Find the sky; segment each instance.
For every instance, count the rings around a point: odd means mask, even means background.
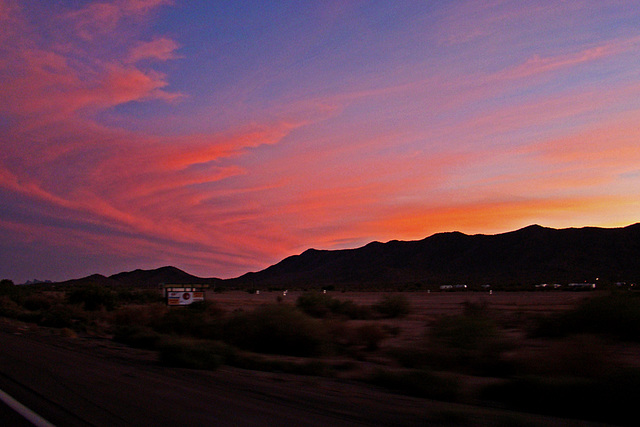
[[[356,248],[372,241],[417,240],[439,232],[496,234],[535,224],[557,228],[590,226],[618,227],[640,222],[640,8],[637,1],[530,1],[526,0],[448,1],[316,1],[0,0],[0,277],[19,283],[34,279],[54,281],[172,265],[198,276],[227,278],[262,269],[309,248],[330,249]]]

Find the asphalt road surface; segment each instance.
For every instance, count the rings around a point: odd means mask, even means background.
[[[487,425],[521,416],[491,409],[443,403],[391,394],[377,388],[350,382],[320,378],[256,372],[225,367],[213,372],[160,367],[152,359],[122,357],[111,351],[101,351],[99,347],[74,346],[71,340],[60,340],[0,331],[0,388],[17,400],[56,426],[321,426],[350,426],[355,425],[388,426],[437,425]],[[529,421],[539,425],[587,425],[527,415]],[[0,407],[0,425],[11,425],[7,421],[8,414]],[[465,413],[465,417],[457,418],[458,413]]]
[[[25,418],[17,412],[7,405],[0,401],[0,425],[14,427],[33,427],[31,423]]]

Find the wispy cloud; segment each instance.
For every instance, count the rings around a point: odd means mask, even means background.
[[[639,114],[633,113],[602,126],[597,126],[579,133],[562,138],[550,140],[538,145],[537,149],[543,163],[551,165],[563,165],[576,169],[589,169],[592,173],[597,169],[605,168],[609,170],[634,170],[640,159],[640,148],[638,144],[640,137],[640,122],[638,122]]]
[[[638,66],[633,61],[640,49],[640,39],[631,22],[635,8],[627,5],[609,6],[594,2],[550,4],[504,0],[421,5],[400,2],[393,6],[319,3],[302,18],[275,4],[264,4],[259,13],[231,3],[226,8],[189,1],[171,12],[169,0],[74,2],[52,2],[45,12],[39,4],[0,0],[0,228],[15,246],[37,245],[45,254],[65,253],[119,261],[112,266],[152,267],[164,262],[194,269],[195,274],[230,276],[261,268],[308,247],[353,247],[372,240],[417,239],[438,231],[499,232],[536,222],[551,226],[618,223],[638,215],[639,109]]]
[[[569,68],[597,61],[617,55],[622,55],[627,54],[631,51],[637,51],[640,47],[640,38],[635,37],[631,39],[614,40],[607,43],[588,48],[575,52],[571,52],[564,54],[549,56],[543,56],[536,54],[529,58],[523,63],[517,66],[507,70],[500,74],[498,78],[513,79],[523,78]]]
[[[165,37],[161,37],[148,42],[140,42],[130,51],[128,59],[131,62],[137,62],[144,59],[154,59],[164,61],[178,58],[176,51],[180,46],[173,40]]]
[[[171,0],[119,0],[110,2],[105,1],[99,2],[93,2],[82,8],[68,13],[66,17],[75,27],[78,35],[86,40],[92,40],[101,35],[106,34],[112,34],[124,20],[131,17],[136,18],[143,17],[157,7],[173,3]]]
[[[168,85],[165,74],[150,68],[143,68],[133,63],[142,59],[165,60],[174,59],[177,45],[168,38],[160,38],[150,42],[138,42],[130,52],[122,52],[119,57],[112,52],[113,46],[91,36],[88,44],[76,42],[73,37],[81,35],[90,24],[96,24],[91,33],[97,35],[102,31],[115,32],[124,17],[140,18],[150,10],[166,2],[122,1],[113,3],[92,3],[82,10],[70,13],[68,17],[76,24],[64,29],[71,32],[64,42],[38,35],[33,28],[38,24],[29,22],[27,18],[15,19],[0,31],[8,33],[22,33],[22,38],[10,38],[1,48],[8,59],[0,63],[0,97],[3,101],[1,109],[8,113],[47,116],[49,121],[65,119],[79,110],[100,110],[129,102],[158,99],[164,101],[176,99],[182,95],[165,90]],[[22,16],[15,8],[13,16]],[[60,19],[53,15],[52,20]]]

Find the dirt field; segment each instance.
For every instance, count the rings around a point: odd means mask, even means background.
[[[581,292],[561,291],[532,292],[398,292],[409,299],[411,306],[411,313],[404,318],[379,320],[378,323],[399,331],[397,335],[386,337],[381,344],[379,354],[391,347],[411,346],[424,339],[430,324],[438,318],[462,313],[466,303],[484,305],[501,327],[505,329],[515,348],[513,356],[527,359],[548,358],[550,354],[558,353],[558,357],[574,357],[565,351],[567,343],[562,340],[536,339],[527,338],[524,330],[533,319],[561,312],[576,307],[582,300],[607,294],[606,291]],[[294,304],[303,291],[287,291],[285,296],[282,291],[265,291],[255,295],[242,291],[235,291],[216,293],[209,291],[206,296],[207,300],[214,301],[227,311],[242,310],[251,310],[261,305],[271,303]],[[567,347],[588,345],[584,352],[600,352],[599,358],[609,358],[613,365],[629,367],[640,367],[640,345],[629,343],[607,342],[601,341],[585,343],[578,337],[575,342],[570,342]],[[350,300],[359,305],[373,305],[385,295],[394,295],[389,292],[349,292],[329,291],[327,295],[342,300]],[[350,321],[354,325],[367,323],[367,321]],[[371,355],[370,359],[376,359],[375,355]]]
[[[432,321],[442,316],[461,314],[466,303],[485,304],[488,309],[505,320],[530,316],[541,316],[566,310],[576,306],[582,300],[603,294],[600,292],[559,292],[400,292],[396,293],[406,296],[412,306],[409,316],[399,319],[388,319],[383,322],[400,327],[402,336],[408,340],[414,339],[423,333],[427,325]],[[286,304],[294,304],[303,291],[287,291],[286,295],[281,291],[267,291],[256,294],[240,291],[217,293],[210,291],[206,294],[207,301],[214,301],[227,311],[242,310],[250,310],[260,305],[279,302]],[[325,293],[330,297],[342,300],[350,300],[359,305],[373,305],[385,295],[393,295],[393,292],[343,292],[336,291]]]
[[[506,312],[541,313],[549,313],[567,309],[573,307],[582,300],[601,294],[600,292],[559,292],[481,292],[399,292],[410,300],[413,309],[410,318],[417,320],[426,320],[433,316],[455,314],[462,312],[464,302],[485,302],[493,309]],[[208,291],[206,296],[207,300],[219,302],[227,310],[246,309],[268,303],[276,303],[280,297],[283,303],[294,304],[303,291],[288,291],[285,296],[282,291],[264,291],[256,294],[240,291],[232,291],[220,293]],[[326,295],[343,300],[351,300],[358,305],[369,305],[379,301],[382,296],[395,294],[391,292],[347,292],[329,291]]]
[[[489,376],[453,371],[444,374],[459,382],[461,394],[454,404],[407,395],[368,383],[367,378],[378,369],[396,373],[403,369],[389,350],[423,348],[426,334],[433,323],[443,316],[459,314],[470,304],[487,311],[500,326],[511,346],[506,361],[523,360],[534,369],[539,362],[542,372],[566,369],[566,362],[588,370],[602,369],[602,364],[640,367],[640,345],[576,336],[567,340],[533,339],[526,336],[525,329],[532,319],[570,309],[586,298],[597,296],[600,292],[552,292],[417,292],[401,293],[410,301],[411,309],[409,316],[389,319],[335,320],[353,333],[362,325],[374,324],[386,331],[379,347],[372,351],[349,343],[347,353],[323,356],[320,361],[330,366],[344,366],[327,376],[296,375],[277,371],[267,372],[224,365],[214,372],[158,366],[155,351],[134,349],[111,341],[108,336],[67,335],[64,331],[0,319],[0,387],[23,399],[61,425],[182,425],[188,420],[190,425],[263,425],[266,419],[270,425],[523,425],[592,425],[586,422],[521,413],[485,406],[476,393],[487,385],[502,380]],[[207,292],[207,298],[227,313],[252,310],[264,304],[295,304],[302,292],[262,292],[255,294],[239,291]],[[333,298],[352,301],[359,306],[371,306],[390,293],[370,292],[327,292]],[[309,359],[287,356],[259,355],[289,363],[307,363]],[[190,408],[186,416],[180,408]]]

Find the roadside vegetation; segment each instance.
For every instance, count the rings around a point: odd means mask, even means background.
[[[380,294],[377,301],[367,304],[356,303],[339,292],[304,292],[294,300],[283,300],[281,292],[275,292],[271,302],[244,309],[229,310],[213,299],[185,307],[167,307],[158,290],[112,289],[96,285],[62,289],[46,286],[16,286],[4,279],[0,284],[0,316],[58,330],[66,337],[96,336],[157,353],[159,363],[167,366],[210,370],[226,365],[247,369],[355,379],[400,393],[432,399],[502,407],[522,411],[628,425],[636,401],[640,400],[640,363],[632,357],[625,361],[621,348],[637,356],[640,343],[640,295],[629,291],[597,294],[561,311],[548,314],[536,314],[499,310],[486,301],[466,301],[454,312],[426,317],[412,306],[412,292]]]

